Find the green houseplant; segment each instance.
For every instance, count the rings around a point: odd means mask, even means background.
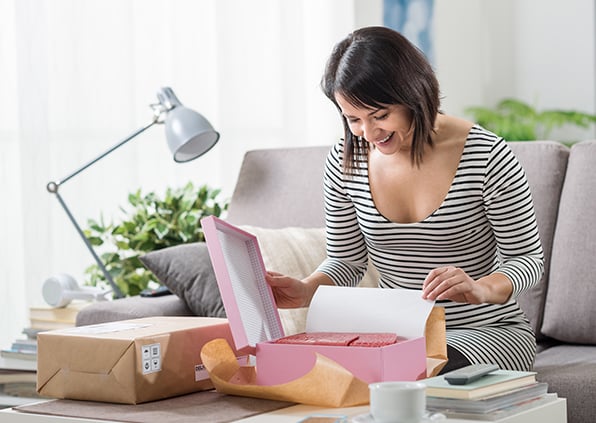
[[[122,219],[119,223],[104,223],[104,219],[88,221],[88,228],[83,231],[93,246],[100,248],[102,252],[100,256],[108,271],[125,296],[136,295],[149,286],[157,283],[152,273],[144,267],[139,258],[144,253],[184,243],[204,241],[204,235],[200,226],[200,221],[203,217],[211,215],[220,216],[228,208],[228,200],[221,199],[220,190],[211,188],[206,185],[195,187],[191,182],[179,189],[168,188],[163,197],[153,192],[144,194],[139,190],[128,195],[128,207],[121,207]],[[87,283],[94,286],[106,280],[98,266],[94,264],[84,270],[88,277]]]
[[[540,111],[525,102],[511,98],[507,98],[500,101],[494,108],[482,107],[469,107],[464,111],[471,116],[475,122],[509,141],[522,141],[542,139],[548,139],[553,129],[566,125],[570,125],[585,128],[596,122],[596,116],[573,110],[546,110]],[[562,140],[568,142],[572,140]]]

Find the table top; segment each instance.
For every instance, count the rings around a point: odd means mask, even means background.
[[[344,415],[352,417],[368,413],[370,407],[366,406],[343,408],[326,408],[304,405],[297,405],[259,415],[239,420],[238,423],[296,423],[308,415],[317,414]],[[562,397],[557,400],[500,420],[493,423],[567,423],[566,400]],[[0,411],[0,422],[23,423],[106,423],[106,420],[101,420],[23,413],[9,408]],[[475,423],[471,420],[446,419],[447,423]]]

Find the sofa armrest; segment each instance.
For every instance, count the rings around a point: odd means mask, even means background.
[[[115,321],[154,316],[193,316],[192,312],[187,306],[185,302],[175,295],[168,295],[159,297],[143,297],[137,296],[129,297],[108,301],[95,302],[83,308],[78,312],[76,320],[76,326],[80,326],[110,322]]]

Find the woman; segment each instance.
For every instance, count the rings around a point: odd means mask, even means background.
[[[336,144],[327,158],[325,174],[325,203],[328,257],[313,274],[301,281],[284,275],[269,273],[267,278],[279,307],[298,307],[308,305],[318,285],[355,286],[363,277],[369,257],[380,274],[379,287],[421,290],[421,296],[445,308],[449,362],[443,372],[474,363],[495,363],[504,369],[530,370],[535,356],[535,337],[515,298],[538,282],[543,272],[543,258],[530,191],[523,170],[503,139],[470,122],[440,113],[439,85],[431,67],[421,52],[397,32],[383,27],[361,28],[336,45],[328,61],[322,83],[323,90],[340,112],[345,131],[345,139]]]

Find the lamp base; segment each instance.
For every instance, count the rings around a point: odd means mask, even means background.
[[[62,273],[46,279],[42,287],[42,295],[47,304],[56,308],[66,307],[72,300],[77,299],[91,301],[102,301],[107,299],[106,295],[113,291],[109,290],[103,290],[97,287],[80,287],[74,278],[70,275]]]

